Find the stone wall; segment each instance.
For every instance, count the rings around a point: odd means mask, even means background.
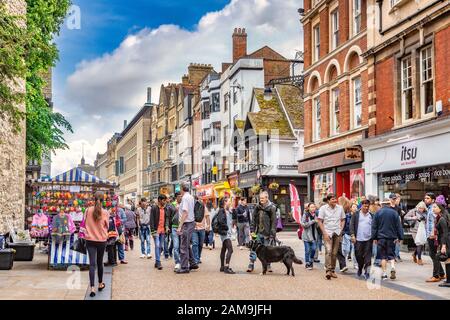
[[[13,133],[8,121],[0,119],[0,233],[7,231],[5,228],[5,218],[10,218],[17,227],[23,228],[24,222],[25,184],[25,168],[26,164],[25,147],[25,123],[23,123],[23,130],[17,135]],[[6,0],[7,7],[13,14],[25,14],[26,10],[25,0]],[[16,90],[25,90],[25,82],[22,80]],[[26,105],[20,105],[19,108],[24,111]]]

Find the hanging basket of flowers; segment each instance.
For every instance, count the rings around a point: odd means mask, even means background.
[[[240,187],[237,187],[233,188],[233,190],[234,194],[238,196],[242,195],[242,189],[238,188]]]
[[[253,194],[255,194],[259,192],[261,188],[261,186],[259,185],[255,185],[251,187],[251,190]]]
[[[274,190],[278,190],[279,186],[280,185],[276,182],[271,182],[273,183],[269,184],[269,189]]]

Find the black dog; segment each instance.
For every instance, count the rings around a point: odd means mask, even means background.
[[[303,264],[302,260],[298,259],[295,255],[294,251],[291,247],[287,246],[264,246],[261,242],[254,240],[249,242],[248,246],[251,250],[255,252],[262,264],[263,270],[263,275],[265,275],[267,271],[268,264],[275,262],[283,262],[287,269],[287,275],[292,274],[292,276],[295,276],[293,265],[292,263]]]

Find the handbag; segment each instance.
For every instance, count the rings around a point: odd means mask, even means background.
[[[118,239],[118,242],[122,244],[125,244],[126,243],[125,234],[124,233],[120,234],[120,235]]]
[[[418,230],[416,236],[414,240],[417,246],[426,244],[427,242],[426,232],[425,227],[425,222],[423,221],[422,220],[419,224]]]
[[[276,225],[277,232],[279,232],[283,230],[283,226],[281,218],[277,218],[277,227]]]
[[[71,250],[82,253],[82,254],[86,254],[87,253],[86,240],[83,238],[79,238],[72,244],[71,249]]]

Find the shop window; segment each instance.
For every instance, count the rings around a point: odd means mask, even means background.
[[[411,62],[412,62],[411,56],[408,56],[401,61],[401,76],[402,96],[401,100],[402,110],[402,117],[403,121],[407,121],[413,118],[413,111],[414,107],[413,102],[413,88],[412,83],[413,85],[412,74],[412,66]]]
[[[330,173],[325,173],[315,174],[313,177],[313,189],[314,201],[317,205],[323,202],[323,198],[328,194],[334,192],[334,188],[333,173],[329,172]]]
[[[331,123],[330,121],[331,126],[330,130],[332,135],[334,135],[339,134],[340,130],[340,116],[339,95],[339,88],[336,88],[331,90],[331,102],[330,104],[331,108],[330,112],[331,116]]]
[[[339,15],[338,8],[331,13],[331,38],[332,36],[331,42],[331,46],[332,50],[336,49],[339,44]]]
[[[361,126],[362,124],[362,102],[361,83],[361,79],[362,78],[358,77],[353,79],[353,128],[357,128]]]
[[[433,67],[432,50],[431,46],[421,50],[420,58],[421,62],[420,66],[421,84],[421,92],[420,90],[422,109],[424,114],[426,115],[434,112],[434,105],[433,82]]]
[[[313,99],[313,137],[314,141],[319,141],[321,137],[321,110],[320,99],[321,98],[317,97]]]

